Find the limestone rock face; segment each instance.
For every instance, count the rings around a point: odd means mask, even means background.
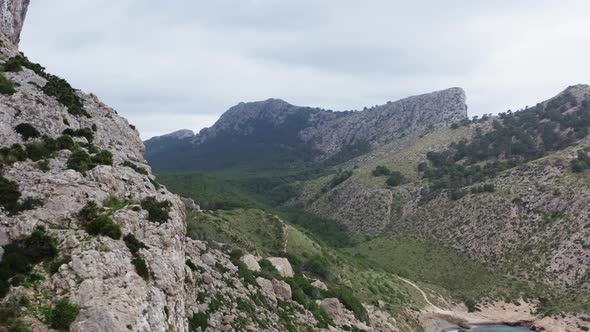
[[[284,281],[275,279],[273,279],[272,282],[274,292],[277,297],[284,300],[290,300],[292,297],[292,291],[290,285]]]
[[[17,46],[20,40],[20,35],[26,15],[30,0],[0,0],[0,31],[6,36]]]

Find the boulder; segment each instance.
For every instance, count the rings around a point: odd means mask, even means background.
[[[257,277],[259,278],[256,278],[256,282],[261,289],[263,294],[274,303],[276,303],[276,295],[274,291],[273,283],[269,280],[261,277]]]
[[[328,290],[328,286],[327,288],[326,284],[319,280],[316,280],[310,284],[316,288],[323,290]]]
[[[246,267],[252,271],[259,272],[261,271],[261,268],[258,262],[259,258],[258,259],[255,255],[247,254],[243,256],[239,259],[246,265]]]
[[[283,281],[275,279],[273,279],[272,282],[274,292],[277,298],[279,298],[285,300],[290,300],[292,297],[292,292],[291,288],[289,284]]]
[[[270,257],[266,259],[276,268],[276,269],[282,277],[292,277],[294,276],[294,272],[292,267],[290,263],[287,258],[281,257]]]

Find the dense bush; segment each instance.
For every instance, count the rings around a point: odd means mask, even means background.
[[[337,186],[345,181],[352,176],[353,172],[351,171],[342,171],[344,172],[340,172],[334,176],[323,190],[325,192]]]
[[[78,216],[84,223],[85,224],[93,220],[99,216],[100,214],[100,210],[96,202],[92,201],[88,201],[86,205],[79,211]]]
[[[391,172],[389,177],[386,182],[388,186],[394,187],[398,186],[404,183],[405,182],[405,178],[404,177],[401,173],[397,171],[392,171],[394,172]]]
[[[102,235],[110,237],[116,240],[120,239],[122,235],[121,227],[116,223],[109,217],[104,215],[100,215],[91,221],[87,223],[85,228],[88,233],[95,236]]]
[[[142,277],[145,281],[149,281],[150,279],[150,273],[147,264],[144,259],[138,256],[134,256],[131,261],[131,262],[135,267],[137,274]]]
[[[41,89],[46,95],[55,97],[60,103],[67,107],[68,112],[73,115],[78,116],[83,115],[90,118],[90,116],[87,111],[83,108],[83,104],[81,99],[77,95],[75,91],[67,81],[56,76],[52,75],[47,75],[47,81],[46,85]]]
[[[193,315],[188,321],[189,325],[189,331],[192,332],[204,331],[208,328],[209,324],[208,325],[209,314],[208,314],[204,312],[198,312]]]
[[[11,283],[11,279],[18,275],[26,275],[30,273],[34,265],[46,260],[52,259],[57,256],[56,240],[48,235],[44,228],[36,228],[31,235],[21,240],[17,240],[10,244],[3,247],[4,251],[3,258],[0,262],[0,298],[4,297],[8,291]]]
[[[146,249],[148,248],[144,243],[139,240],[131,233],[128,233],[123,239],[126,245],[131,252],[134,255],[138,253],[140,249]]]
[[[62,299],[57,301],[54,306],[49,313],[47,318],[49,322],[50,327],[59,331],[69,331],[70,325],[74,322],[78,315],[80,310],[79,306],[71,303],[66,299]]]
[[[40,133],[35,127],[28,123],[19,123],[15,128],[16,132],[22,136],[23,140],[27,140],[30,138],[35,138],[40,137]]]
[[[92,160],[91,156],[83,149],[76,149],[69,158],[67,162],[67,168],[75,170],[85,175],[87,171],[88,171],[95,167],[96,165]]]
[[[315,255],[305,262],[303,266],[304,270],[305,270],[325,279],[331,280],[333,277],[330,271],[330,264],[325,257],[319,255]]]
[[[16,93],[15,84],[14,82],[7,78],[4,74],[0,72],[0,94],[8,95],[12,95]]]
[[[577,153],[577,158],[571,161],[571,167],[573,172],[578,173],[582,172],[587,169],[590,168],[590,157],[588,154],[587,148],[583,150],[579,150]]]
[[[112,165],[113,163],[113,156],[111,152],[107,150],[101,150],[93,156],[91,158],[92,162],[96,164],[107,165]]]
[[[145,175],[148,175],[148,172],[146,168],[138,166],[133,163],[129,161],[124,161],[122,165],[128,167],[132,169],[138,173]]]
[[[32,331],[23,321],[19,319],[22,313],[21,304],[15,299],[11,299],[5,302],[0,303],[0,330],[10,332],[30,332]]]
[[[392,171],[388,168],[384,166],[378,166],[372,171],[372,175],[377,177],[380,176],[385,176],[390,174],[391,172]]]
[[[89,142],[87,143],[92,143],[94,139],[94,134],[92,130],[88,128],[82,128],[75,130],[70,128],[66,128],[61,134],[73,137],[84,137]]]
[[[42,77],[46,77],[45,68],[39,64],[30,62],[28,58],[21,54],[19,54],[7,60],[3,66],[5,72],[17,72],[21,71],[23,67],[33,70],[37,74]]]
[[[0,206],[10,213],[13,213],[17,211],[19,206],[18,201],[20,199],[21,195],[18,184],[15,182],[7,179],[3,177],[0,172]]]
[[[148,220],[152,222],[161,223],[167,222],[169,218],[168,210],[171,204],[169,201],[158,202],[155,197],[147,197],[141,201],[141,205],[144,210],[148,211]]]

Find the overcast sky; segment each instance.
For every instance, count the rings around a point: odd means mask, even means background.
[[[66,78],[74,87],[94,93],[137,126],[144,139],[184,128],[195,130],[212,125],[223,112],[238,102],[280,98],[297,105],[321,107],[336,110],[358,109],[417,94],[459,86],[467,91],[470,115],[499,112],[531,105],[556,94],[569,85],[590,82],[590,0],[512,0],[508,1],[438,0],[424,1],[281,0],[32,0],[21,40],[21,50],[31,59],[44,65],[50,72]]]

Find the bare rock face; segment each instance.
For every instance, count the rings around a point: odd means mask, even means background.
[[[30,0],[0,0],[0,31],[6,36],[17,46],[20,40],[20,35],[26,15]]]

